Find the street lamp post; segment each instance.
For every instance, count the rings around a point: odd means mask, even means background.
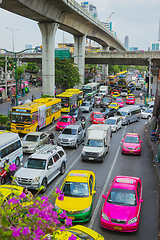
[[[12,31],[12,39],[13,49],[13,53],[14,51],[14,31],[16,30],[20,30],[18,29],[6,28],[7,29]]]

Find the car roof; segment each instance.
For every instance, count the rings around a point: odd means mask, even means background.
[[[126,135],[131,136],[132,136],[136,137],[140,135],[136,133],[126,133],[125,136],[128,136]]]
[[[62,116],[60,117],[62,118],[71,118],[73,116],[64,115]]]
[[[31,132],[26,135],[32,135],[39,136],[43,133],[47,134],[44,132]]]
[[[0,188],[0,194],[1,192],[3,196],[6,197],[13,192],[14,194],[15,191],[18,192],[22,193],[23,189],[23,187],[11,185],[1,185]]]
[[[103,114],[100,112],[93,112],[93,114]]]
[[[93,174],[91,175],[95,175],[94,172],[85,170],[73,170],[69,172],[65,180],[66,181],[81,182],[88,182],[88,179],[91,173]]]
[[[120,188],[132,190],[135,190],[137,183],[140,179],[136,177],[126,176],[116,176],[113,181],[113,183],[112,187],[116,188]]]
[[[67,129],[69,128],[70,129],[77,129],[82,125],[78,124],[80,125],[68,125],[64,128]]]

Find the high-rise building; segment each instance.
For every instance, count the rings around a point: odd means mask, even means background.
[[[128,51],[129,47],[129,37],[127,35],[125,38],[125,43],[124,44]]]
[[[138,47],[129,47],[129,51],[138,51]]]
[[[83,8],[96,18],[98,18],[98,14],[96,6],[93,5],[88,2],[81,2],[81,7]]]

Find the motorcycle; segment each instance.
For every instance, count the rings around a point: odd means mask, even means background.
[[[15,99],[12,98],[11,101],[11,105],[15,105]]]
[[[85,120],[82,120],[81,123],[82,128],[85,129],[85,124],[86,126]]]
[[[54,139],[52,139],[48,138],[48,144],[53,145],[54,145]]]
[[[0,171],[0,185],[4,184],[6,181],[7,180],[12,180],[12,176],[14,176],[15,172],[16,171],[10,171],[8,172],[3,168],[1,166]]]

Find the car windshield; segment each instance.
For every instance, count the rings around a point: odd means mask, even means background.
[[[122,102],[122,100],[121,99],[117,99],[116,102]]]
[[[43,169],[44,171],[46,164],[46,160],[44,159],[40,159],[28,158],[24,165],[24,168],[39,169]]]
[[[89,139],[86,144],[86,146],[95,147],[103,147],[103,141],[101,140],[95,140]]]
[[[89,106],[89,105],[88,101],[87,103],[83,102],[81,106]]]
[[[149,109],[148,109],[144,112],[147,113],[151,113],[153,111]]]
[[[115,103],[111,103],[110,106],[115,107],[118,105]]]
[[[58,121],[61,122],[69,122],[71,120],[68,118],[62,118]]]
[[[126,143],[139,143],[139,138],[136,136],[126,136],[125,140],[123,141]]]
[[[127,112],[119,111],[117,111],[116,115],[121,116],[126,116]]]
[[[134,190],[122,189],[116,188],[112,188],[112,189],[107,200],[108,203],[119,205],[130,206],[136,206],[137,204],[135,191]]]
[[[116,123],[116,119],[107,119],[105,123],[106,124],[111,125],[115,125]]]
[[[34,142],[38,142],[39,138],[39,136],[33,135],[26,135],[23,139],[23,141],[29,141]]]
[[[77,133],[77,129],[75,129],[65,128],[62,133],[63,134],[72,135],[76,135]]]
[[[129,91],[125,90],[122,90],[122,92],[126,92],[125,93]]]
[[[101,114],[94,114],[94,118],[103,118],[103,115]]]
[[[103,102],[109,102],[111,100],[109,99],[103,99]]]
[[[70,230],[72,229],[68,229],[66,230],[72,233],[76,236],[79,238],[77,239],[86,240],[88,239],[89,240],[93,240],[96,239],[92,237],[86,233],[81,231],[82,230],[76,229],[74,229]]]
[[[76,110],[74,109],[75,110],[72,109],[70,112],[70,114],[77,114],[78,112],[77,108]]]
[[[89,197],[89,192],[88,185],[87,183],[79,182],[65,182],[62,189],[62,193],[64,193],[64,196],[75,197]]]
[[[107,108],[108,109],[102,109],[101,113],[102,112],[106,112],[107,113],[111,110]]]

